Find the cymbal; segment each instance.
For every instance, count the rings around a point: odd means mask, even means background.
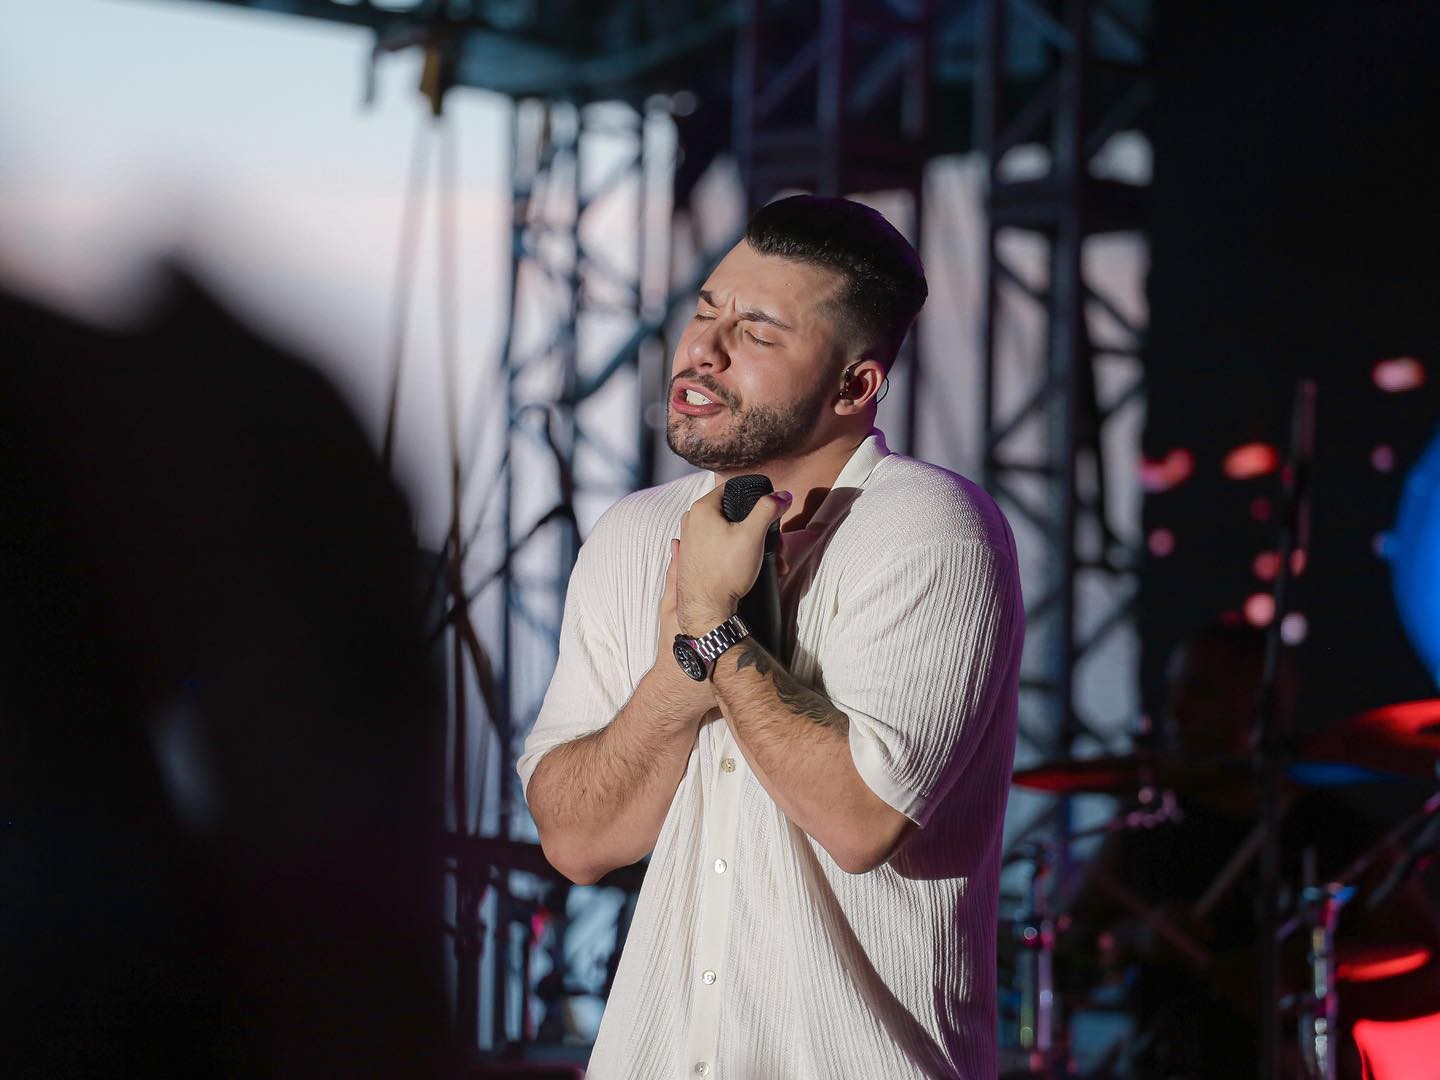
[[[1429,780],[1436,779],[1436,765],[1440,758],[1440,699],[1427,699],[1389,705],[1361,712],[1327,728],[1308,742],[1303,756],[1311,762],[1334,762],[1376,771]]]
[[[1228,757],[1193,760],[1145,753],[1047,762],[1013,773],[1012,784],[1024,789],[1064,796],[1084,794],[1131,795],[1146,787],[1160,787],[1180,794],[1242,788],[1255,783],[1254,765],[1246,759]],[[1400,748],[1371,734],[1350,730],[1330,743],[1316,743],[1308,748],[1303,760],[1291,762],[1285,769],[1289,779],[1307,787],[1334,787],[1368,783],[1401,781],[1408,776],[1434,777],[1435,757],[1417,754],[1414,748]]]
[[[1200,789],[1213,790],[1217,787],[1243,786],[1254,781],[1251,766],[1244,760],[1228,758],[1193,761],[1147,753],[1053,761],[1019,771],[1012,776],[1012,784],[1026,789],[1060,795],[1094,794],[1121,795],[1134,792],[1146,786],[1157,786],[1181,792]]]
[[[1027,789],[1057,794],[1110,793],[1134,787],[1134,778],[1138,775],[1137,760],[1133,755],[1049,762],[1016,772],[1012,778],[1013,785]]]

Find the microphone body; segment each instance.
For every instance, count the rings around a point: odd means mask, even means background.
[[[751,630],[751,635],[768,651],[783,663],[789,660],[782,652],[783,628],[780,607],[777,560],[780,545],[779,526],[777,521],[767,530],[761,567],[753,587],[741,600],[737,612]],[[768,478],[759,474],[749,474],[726,481],[721,509],[728,521],[737,522],[747,517],[759,499],[773,491],[773,486]]]

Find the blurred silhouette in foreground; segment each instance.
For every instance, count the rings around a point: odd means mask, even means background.
[[[318,375],[236,323],[190,283],[177,277],[167,305],[140,331],[114,335],[79,326],[19,300],[0,296],[0,815],[0,1051],[6,1076],[436,1076],[448,1070],[438,841],[442,716],[423,645],[419,565],[407,508],[341,400]]]

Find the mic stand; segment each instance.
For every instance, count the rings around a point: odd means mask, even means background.
[[[1366,900],[1367,911],[1377,909],[1398,889],[1440,840],[1440,791],[1428,798],[1421,808],[1361,853],[1334,880],[1317,885],[1313,849],[1306,849],[1305,886],[1301,894],[1300,909],[1277,930],[1276,944],[1284,941],[1303,925],[1309,930],[1310,987],[1297,999],[1305,1005],[1299,1030],[1308,1070],[1319,1080],[1331,1080],[1338,1076],[1338,1000],[1334,938],[1342,907],[1356,895],[1358,879],[1420,821],[1425,823],[1407,845],[1405,852]]]
[[[1439,792],[1427,800],[1420,814],[1429,818],[1406,846],[1403,856],[1397,859],[1385,877],[1366,901],[1366,909],[1371,912],[1382,906],[1405,882],[1414,872],[1425,864],[1426,856],[1432,853],[1440,842],[1440,796]]]
[[[1252,737],[1259,775],[1261,840],[1258,915],[1260,952],[1260,1074],[1264,1080],[1280,1080],[1280,952],[1278,939],[1280,883],[1281,783],[1291,755],[1288,717],[1282,716],[1277,693],[1281,642],[1280,624],[1288,608],[1293,553],[1305,546],[1310,476],[1314,450],[1315,383],[1307,379],[1297,383],[1292,423],[1290,456],[1285,468],[1278,545],[1279,563],[1273,590],[1274,610],[1266,635],[1264,662]]]
[[[1341,910],[1355,893],[1355,886],[1336,882],[1316,883],[1315,849],[1311,847],[1305,851],[1305,883],[1300,899],[1303,918],[1309,929],[1309,948],[1307,956],[1310,972],[1310,986],[1301,999],[1303,1003],[1299,1030],[1305,1062],[1314,1080],[1335,1080],[1338,1076],[1338,995],[1336,991],[1335,935]]]
[[[1056,927],[1048,905],[1047,893],[1054,855],[1051,844],[1039,843],[1034,848],[1029,889],[1029,909],[1017,930],[1021,946],[1029,954],[1026,974],[1021,983],[1020,1045],[1027,1053],[1029,1075],[1040,1077],[1063,1075],[1062,1060],[1057,1055],[1054,1006],[1055,998],[1053,973]]]

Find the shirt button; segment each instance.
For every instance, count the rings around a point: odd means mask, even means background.
[[[704,1062],[699,1062],[694,1065],[693,1071],[696,1075],[704,1077],[710,1074],[710,1067],[708,1063]]]
[[[728,773],[735,772],[736,764],[733,758],[724,758],[721,763],[721,770]]]
[[[715,972],[710,970],[708,970],[702,973],[702,980],[707,985],[712,985],[716,982],[717,976]]]
[[[714,869],[717,874],[722,874],[726,872],[727,868],[727,862],[723,859],[716,859],[714,863]]]

